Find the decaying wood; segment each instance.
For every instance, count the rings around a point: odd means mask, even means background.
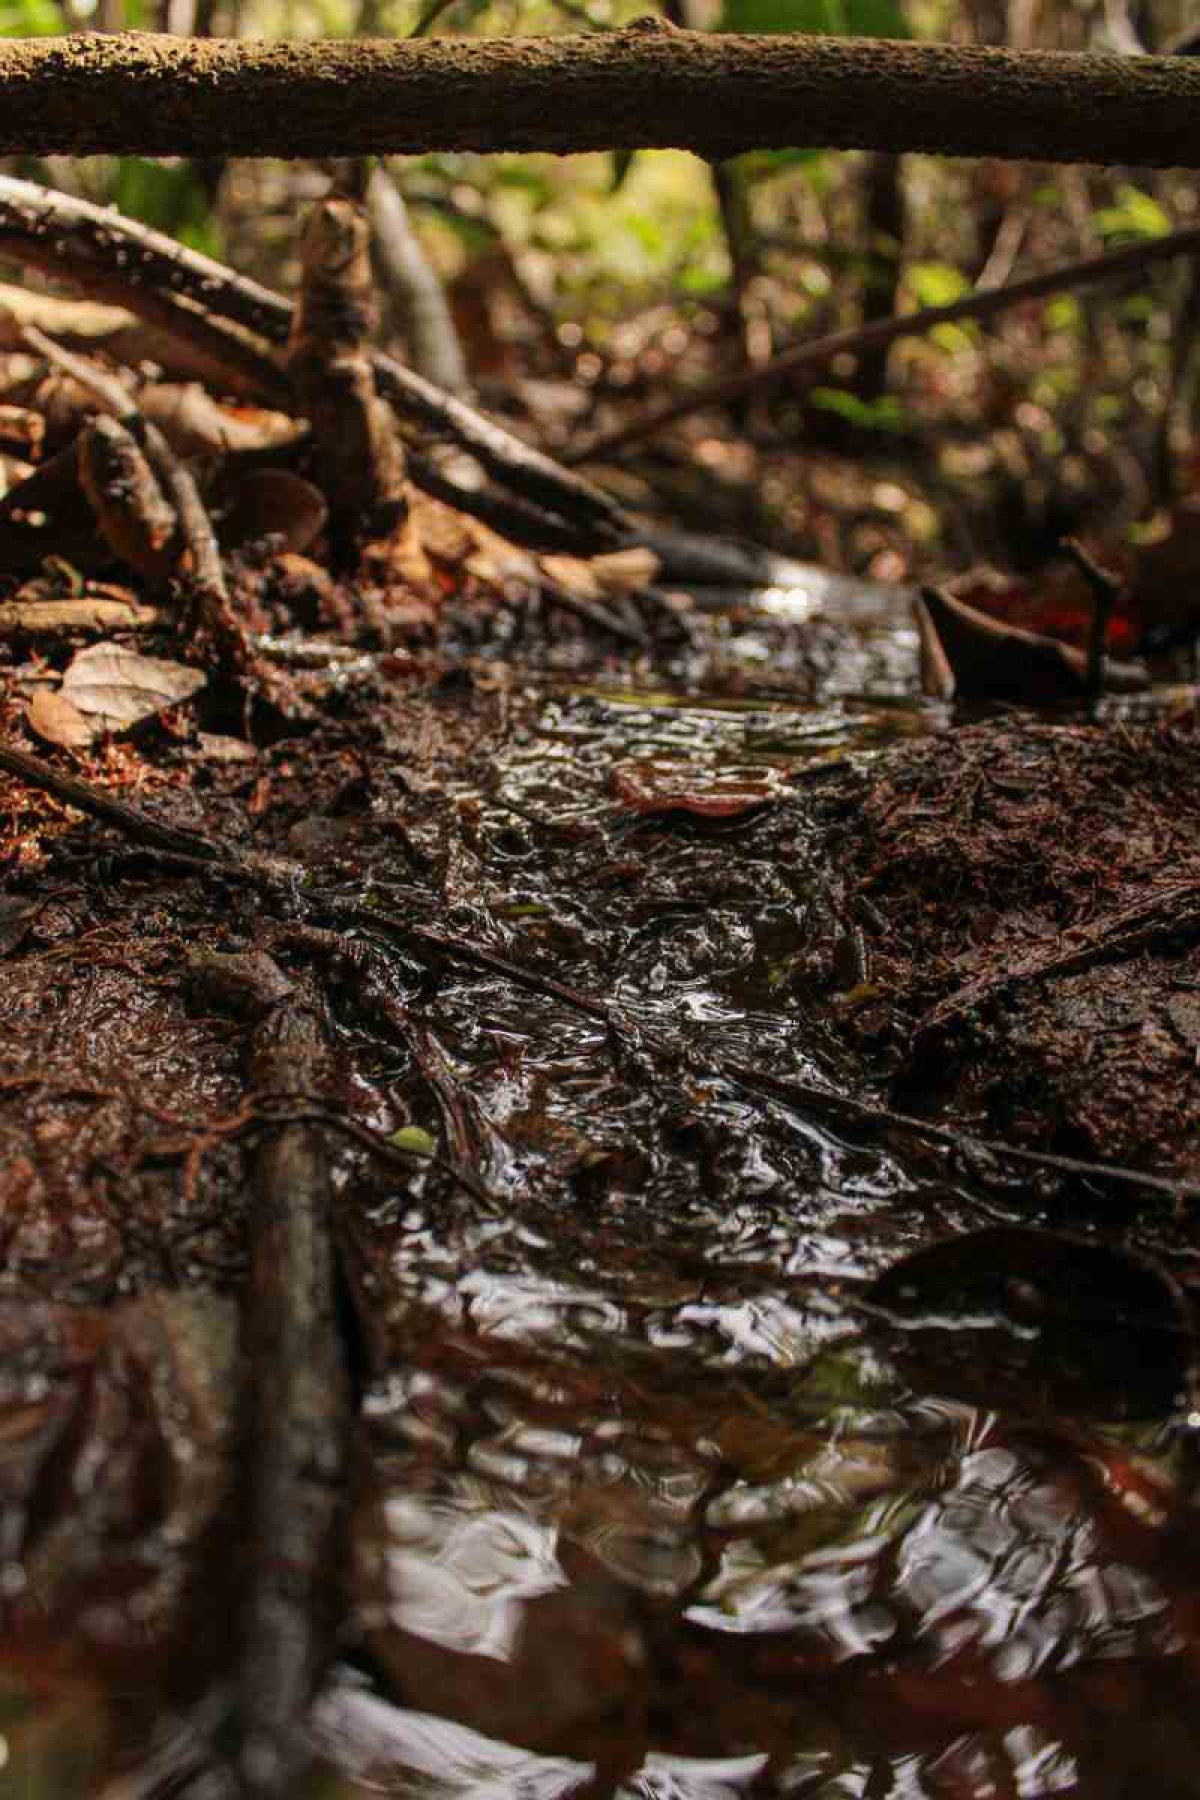
[[[350,1415],[350,1387],[337,1312],[329,1169],[322,1133],[312,1124],[291,1122],[266,1132],[255,1153],[249,1277],[242,1308],[250,1387],[246,1415],[250,1491],[246,1529],[248,1556],[233,1758],[246,1795],[284,1795],[307,1755],[301,1726],[332,1639],[330,1580],[345,1492]],[[281,972],[280,1001],[268,1008],[252,1039],[248,1073],[253,1091],[267,1099],[328,1086],[333,1071],[319,1002],[301,986],[291,995]]]
[[[651,18],[617,31],[551,38],[337,42],[199,40],[136,33],[4,41],[0,49],[0,154],[120,154],[222,156],[340,157],[449,150],[578,152],[601,149],[684,148],[716,161],[745,150],[805,145],[1026,159],[1192,167],[1200,166],[1200,72],[1189,59],[1003,50],[959,45],[782,35],[759,38],[679,30]]]
[[[386,536],[402,523],[408,512],[405,459],[395,414],[379,395],[367,343],[377,315],[370,255],[370,225],[364,206],[348,197],[336,195],[317,203],[310,212],[303,239],[303,282],[300,300],[293,315],[287,362],[300,410],[310,421],[321,486],[329,502],[335,531],[346,540]]]
[[[203,346],[193,347],[178,333],[170,333],[134,316],[128,308],[87,299],[71,299],[55,294],[42,293],[7,283],[0,283],[0,351],[17,351],[23,347],[23,327],[33,323],[65,347],[79,353],[102,352],[118,364],[133,368],[153,363],[175,379],[220,383],[225,368],[204,354]]]
[[[284,346],[291,332],[292,308],[288,301],[212,259],[179,246],[170,238],[90,203],[10,177],[0,176],[0,252],[118,299],[133,312],[189,339],[199,326],[210,355],[227,369],[225,391],[250,392],[270,405],[288,404],[287,377],[270,352],[227,326],[258,335],[270,346]],[[612,544],[639,535],[616,502],[593,485],[537,451],[463,401],[447,394],[393,359],[376,353],[372,359],[381,390],[403,417],[459,444],[498,480],[525,498]],[[464,487],[460,503],[470,512],[472,493]]]
[[[76,599],[0,602],[0,633],[20,637],[40,637],[68,636],[78,632],[97,633],[149,629],[161,623],[163,616],[158,609],[120,600],[86,596]]]
[[[79,450],[79,478],[112,553],[152,584],[161,583],[171,567],[171,544],[179,522],[135,438],[119,420],[104,415],[94,420],[81,435]]]

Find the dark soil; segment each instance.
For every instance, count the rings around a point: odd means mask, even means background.
[[[994,1793],[1194,1793],[1199,1577],[1193,1545],[1191,1220],[1161,1194],[972,1150],[973,1133],[1183,1175],[1194,1172],[1195,738],[1190,724],[1055,726],[1015,718],[875,748],[922,725],[914,708],[829,700],[847,672],[896,662],[828,616],[807,627],[714,618],[690,645],[637,666],[582,626],[546,626],[480,596],[419,642],[279,679],[242,714],[227,691],[61,767],[220,848],[220,864],[190,867],[5,776],[0,787],[8,876],[1,913],[0,1678],[12,1764],[50,1800],[97,1794],[119,1773],[149,1796],[226,1794],[246,1721],[288,1678],[286,1632],[265,1675],[246,1661],[267,1592],[291,1608],[297,1662],[314,1659],[317,1699],[284,1715],[297,1766],[287,1793],[345,1799],[531,1780],[543,1791],[838,1794],[898,1791],[980,1800]],[[265,1524],[249,1505],[263,1453],[243,1397],[274,1353],[260,1328],[263,1214],[303,1185],[263,1188],[260,1153],[293,1133],[330,1167],[342,1369],[354,1388],[352,1453],[330,1479],[304,1465]],[[262,1083],[264,1022],[292,1007],[318,1021],[324,1051],[281,1098]],[[333,1505],[337,1542],[296,1562],[294,1529]],[[880,1098],[952,1126],[952,1148],[880,1108]],[[20,743],[21,668],[11,671],[7,742]],[[281,1255],[274,1303],[305,1313]],[[287,860],[287,879],[253,878],[249,854]],[[948,1276],[931,1248],[949,1238],[962,1252]]]
[[[1200,872],[1200,781],[1195,720],[1190,712],[1180,720],[1103,728],[1001,720],[953,731],[886,753],[833,802],[836,854],[845,859],[849,900],[869,953],[870,973],[842,1005],[849,1037],[886,1063],[890,1093],[900,1103],[961,1120],[980,1120],[1004,1138],[1101,1160],[1193,1176],[1200,1165],[1200,923],[1192,902]]]

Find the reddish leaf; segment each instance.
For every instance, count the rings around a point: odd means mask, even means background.
[[[619,799],[635,811],[646,814],[680,812],[707,818],[733,818],[753,811],[777,798],[780,790],[779,775],[771,769],[712,769],[665,759],[647,759],[622,763],[612,770],[612,784]]]
[[[31,729],[45,742],[71,749],[83,749],[91,745],[98,731],[70,700],[57,691],[41,686],[35,692],[28,708],[27,720]]]

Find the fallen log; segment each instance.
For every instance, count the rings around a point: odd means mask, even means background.
[[[1098,55],[814,36],[748,36],[682,30],[644,18],[621,30],[548,38],[288,42],[193,39],[143,33],[87,34],[0,42],[0,153],[322,157],[420,153],[683,148],[717,162],[741,151],[798,145],[1059,161],[1200,167],[1200,67],[1186,57]]]

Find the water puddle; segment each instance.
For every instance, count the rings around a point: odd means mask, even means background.
[[[410,840],[436,874],[453,928],[610,1004],[619,1028],[482,971],[396,979],[414,1034],[400,1047],[347,998],[336,1023],[372,1122],[423,1126],[487,1188],[485,1201],[434,1168],[404,1188],[348,1155],[341,1166],[339,1233],[376,1331],[344,1558],[340,1658],[316,1705],[311,1800],[553,1800],[580,1793],[634,1800],[1038,1800],[1049,1795],[1177,1800],[1200,1793],[1200,1594],[1190,1437],[1173,1387],[1135,1393],[1099,1380],[1064,1397],[1029,1347],[1040,1322],[978,1337],[967,1386],[933,1330],[880,1303],[879,1277],[934,1239],[1019,1221],[1028,1196],[970,1182],[942,1150],[876,1140],[739,1083],[730,1062],[813,1083],[869,1091],[831,1032],[812,974],[833,964],[855,988],[855,945],[835,914],[810,808],[825,771],[922,728],[908,626],[875,614],[856,632],[821,621],[819,596],[800,585],[768,593],[722,648],[746,692],[717,675],[707,691],[550,677],[524,706],[486,778],[466,774],[412,825]],[[151,1339],[145,1323],[103,1326],[105,1352],[29,1328],[17,1382],[0,1409],[0,1792],[32,1800],[205,1795],[202,1695],[223,1655],[211,1599],[191,1593],[183,1639],[156,1624],[164,1573],[216,1528],[221,1496],[200,1494],[197,1445],[226,1441],[197,1376],[190,1424],[134,1379]],[[37,1563],[55,1518],[90,1493],[96,1558]],[[65,1650],[81,1568],[96,1590],[83,1656]],[[112,1460],[126,1454],[128,1491],[113,1500]],[[36,1563],[41,1614],[18,1601]],[[377,863],[380,891],[412,871]],[[183,1357],[175,1326],[158,1368]]]

